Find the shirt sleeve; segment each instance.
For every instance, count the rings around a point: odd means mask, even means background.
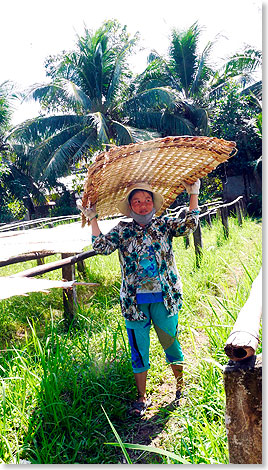
[[[98,236],[92,236],[92,245],[94,250],[99,254],[108,255],[115,251],[119,246],[119,227],[118,225],[111,230],[111,231],[106,234],[102,234],[102,233]]]
[[[186,236],[190,234],[195,231],[198,225],[200,209],[195,209],[194,210],[186,212],[185,216],[180,217],[176,218],[168,218],[167,221],[166,221],[171,234],[174,237],[182,236]]]

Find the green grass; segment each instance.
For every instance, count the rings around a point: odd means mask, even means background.
[[[230,219],[230,238],[225,241],[221,223],[215,220],[211,229],[205,225],[202,230],[204,251],[201,267],[196,269],[193,242],[186,251],[182,238],[174,241],[176,261],[183,280],[184,290],[184,307],[180,315],[180,339],[185,355],[185,373],[186,393],[180,408],[175,409],[165,406],[156,407],[153,418],[144,419],[140,424],[127,418],[126,409],[136,394],[124,324],[119,305],[120,271],[116,252],[108,257],[97,256],[86,261],[86,280],[101,283],[96,291],[80,286],[78,290],[79,305],[76,320],[68,332],[65,328],[62,311],[62,291],[55,289],[49,294],[33,293],[26,297],[16,297],[0,302],[0,462],[12,464],[25,460],[35,464],[118,464],[124,457],[128,463],[175,464],[185,460],[193,464],[228,464],[227,442],[224,418],[225,396],[223,382],[223,366],[229,361],[224,352],[224,346],[238,313],[248,297],[253,279],[257,276],[261,265],[261,224],[248,218],[244,220],[243,227],[239,227],[235,219]],[[154,402],[161,401],[161,385],[174,382],[169,368],[165,363],[161,348],[152,330],[151,341],[151,368],[148,375],[148,392],[152,394]],[[0,269],[2,276],[35,265],[29,262]],[[47,279],[60,279],[62,273],[58,270],[44,275]],[[143,445],[156,445],[160,455]],[[146,429],[150,432],[144,438]]]

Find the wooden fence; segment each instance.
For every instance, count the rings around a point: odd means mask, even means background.
[[[62,277],[68,281],[75,281],[75,264],[78,264],[78,270],[83,272],[84,268],[83,261],[88,258],[97,255],[93,249],[79,254],[71,253],[62,254],[62,259],[58,261],[44,264],[43,259],[48,256],[51,256],[52,252],[36,252],[18,255],[10,260],[0,261],[0,267],[6,266],[12,264],[36,259],[39,266],[16,274],[16,277],[32,277],[62,268]],[[245,213],[245,208],[242,195],[232,202],[225,204],[218,200],[216,200],[210,203],[200,206],[201,211],[198,226],[193,236],[196,258],[196,264],[199,268],[202,260],[203,248],[202,233],[201,226],[202,220],[206,221],[211,228],[213,217],[220,217],[223,225],[224,236],[228,239],[229,233],[228,215],[235,215],[240,225],[242,224],[242,218]],[[40,219],[7,225],[5,231],[17,229],[25,229],[42,225],[54,224],[69,221],[79,218],[81,216],[69,216],[65,217],[59,217]],[[71,290],[63,290],[64,315],[68,323],[73,318],[76,307],[76,294],[75,287]],[[172,210],[167,210],[167,214],[175,216],[180,214],[187,207],[178,207]],[[189,239],[185,238],[185,246],[189,246]],[[4,231],[4,227],[0,227],[0,231]]]
[[[203,221],[206,221],[209,227],[212,227],[212,219],[217,216],[222,222],[224,238],[225,236],[226,240],[229,236],[229,221],[228,217],[231,215],[236,217],[240,226],[243,222],[243,218],[246,214],[246,207],[244,201],[243,196],[239,196],[238,198],[231,202],[227,203],[223,203],[219,200],[203,205],[199,206],[201,211],[200,213],[198,226],[193,235],[194,244],[196,257],[196,266],[200,267],[203,252],[203,248],[202,231],[201,226]],[[186,209],[185,207],[180,207],[172,210],[168,210],[168,214],[176,216]],[[185,243],[186,249],[189,245],[189,237],[185,237]]]

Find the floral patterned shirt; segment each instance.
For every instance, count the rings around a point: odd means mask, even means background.
[[[99,254],[108,255],[118,249],[122,280],[120,295],[120,302],[123,316],[130,321],[145,320],[146,318],[136,301],[136,292],[140,284],[139,275],[139,253],[143,252],[142,248],[144,233],[146,233],[146,237],[153,249],[158,268],[158,272],[162,290],[164,304],[169,312],[169,316],[175,315],[178,311],[182,304],[182,285],[180,277],[176,267],[172,244],[173,237],[184,236],[188,235],[196,229],[198,224],[198,210],[187,212],[185,216],[180,218],[171,218],[166,216],[155,218],[144,228],[134,221],[120,221],[119,224],[106,234],[101,234],[97,237],[92,237],[92,242],[94,250]]]

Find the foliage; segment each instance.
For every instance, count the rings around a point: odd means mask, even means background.
[[[147,103],[148,110],[144,111],[144,116],[130,114],[135,124],[144,125],[161,132],[162,135],[207,135],[207,116],[204,92],[207,82],[212,73],[208,64],[212,43],[208,43],[202,53],[198,54],[198,44],[201,30],[197,23],[195,23],[185,31],[172,30],[169,49],[167,56],[160,56],[155,50],[150,54],[148,67],[136,80],[136,93],[130,101],[126,102],[126,106],[139,106],[139,97],[146,93],[146,96],[154,96],[157,90],[170,90],[171,102],[164,101],[162,95],[155,103],[151,102]]]
[[[259,113],[260,111],[258,103],[253,105],[251,96],[241,94],[241,90],[235,82],[229,82],[224,88],[225,93],[214,104],[210,114],[210,131],[211,135],[228,140],[236,142],[238,150],[237,155],[227,163],[229,174],[240,174],[244,172],[251,172],[256,160],[262,155],[262,145],[260,136],[256,126],[256,119],[259,119]],[[220,167],[218,172],[222,172],[222,167]]]
[[[75,204],[75,202],[73,196],[64,188],[60,195],[57,195],[57,197],[52,199],[57,203],[52,208],[50,212],[50,216],[52,217],[56,217],[73,214],[78,214],[79,212]]]
[[[262,215],[262,195],[260,194],[251,194],[248,199],[247,210],[249,215],[253,217],[261,217]]]
[[[27,209],[33,208],[32,198],[39,200],[43,198],[39,188],[35,184],[30,175],[28,169],[28,165],[25,159],[25,152],[20,151],[21,146],[12,147],[10,139],[10,126],[14,100],[18,99],[18,95],[14,93],[14,86],[11,82],[6,82],[0,86],[0,198],[1,202],[0,209],[0,222],[9,222],[18,218],[22,218],[25,214]]]
[[[242,94],[249,94],[253,93],[259,99],[261,99],[261,95],[262,85],[261,81],[256,82],[254,78],[254,73],[260,69],[262,65],[262,52],[246,46],[241,52],[236,53],[229,58],[219,70],[217,70],[213,77],[210,87],[209,96],[211,100],[216,97],[219,98],[222,94],[225,94],[225,87],[231,82],[235,81],[242,91]]]

